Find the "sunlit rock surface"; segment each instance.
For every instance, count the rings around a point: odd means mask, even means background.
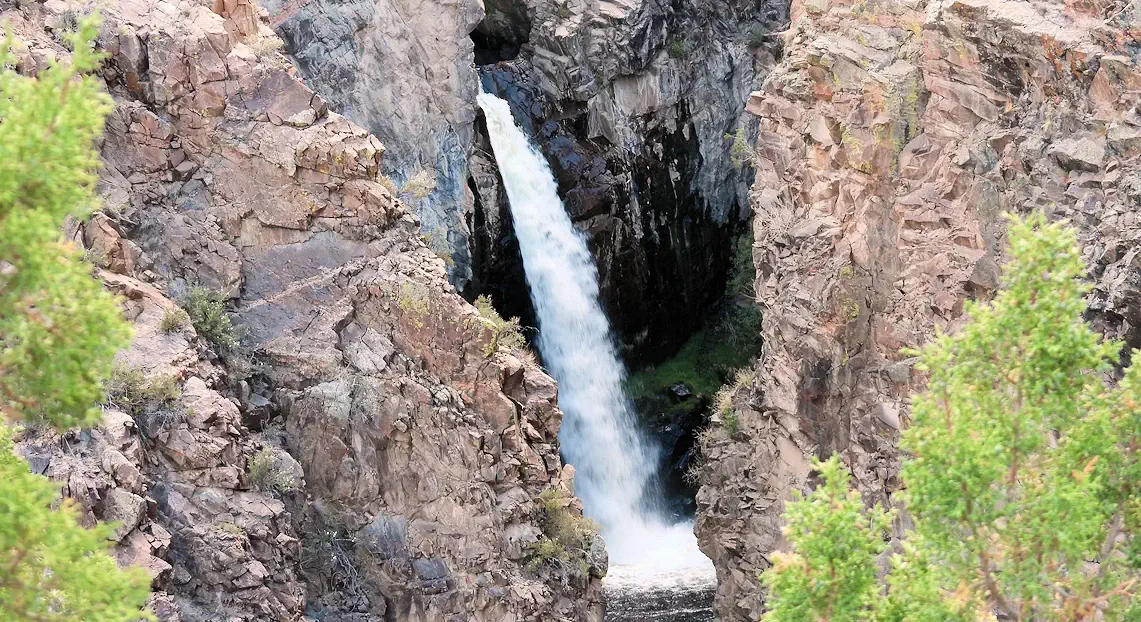
[[[1091,270],[1088,320],[1108,336],[1141,346],[1141,238],[1138,91],[1137,33],[1132,10],[1121,3],[1088,4],[996,0],[842,3],[794,1],[783,59],[747,104],[760,121],[757,177],[752,190],[758,299],[762,309],[764,347],[754,382],[734,397],[740,430],[731,436],[719,429],[708,439],[696,525],[702,547],[718,567],[717,613],[724,622],[760,619],[763,600],[757,577],[769,564],[769,553],[783,546],[779,516],[790,490],[806,486],[811,456],[840,455],[869,501],[890,501],[900,485],[895,443],[908,414],[908,395],[923,384],[900,349],[929,341],[936,329],[953,330],[963,321],[963,302],[990,297],[997,288],[1005,234],[1003,212],[1045,211],[1052,219],[1068,219],[1079,228],[1083,255]]]

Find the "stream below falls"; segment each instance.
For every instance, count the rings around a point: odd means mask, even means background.
[[[639,576],[626,567],[614,567],[603,581],[607,598],[606,622],[710,622],[716,619],[712,609],[715,586],[704,580],[694,583],[657,583],[650,577]]]
[[[714,619],[710,607],[716,577],[712,562],[699,551],[691,520],[680,522],[666,510],[657,473],[660,451],[640,430],[622,386],[627,375],[613,338],[610,323],[600,304],[597,269],[582,234],[573,224],[558,193],[557,184],[545,158],[515,122],[507,102],[483,92],[476,99],[486,117],[489,137],[505,188],[530,295],[539,325],[535,344],[546,367],[559,384],[559,405],[564,414],[559,436],[562,455],[576,470],[573,492],[581,499],[585,514],[598,524],[609,551],[609,572],[603,583],[610,604],[607,620],[702,622]]]

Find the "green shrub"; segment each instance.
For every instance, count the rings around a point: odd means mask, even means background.
[[[425,199],[435,191],[437,184],[435,171],[422,169],[409,178],[402,188],[402,192],[412,196],[417,199]]]
[[[388,191],[391,196],[396,197],[399,192],[396,186],[389,176],[382,174],[380,174],[376,180]]]
[[[636,401],[660,395],[674,384],[683,383],[699,396],[711,398],[725,382],[731,382],[736,369],[748,366],[759,353],[761,342],[761,311],[755,301],[754,284],[756,273],[752,257],[752,232],[739,236],[735,242],[734,255],[724,297],[720,304],[718,315],[689,339],[675,355],[658,365],[642,369],[630,376],[626,385],[627,394]]]
[[[770,34],[767,29],[760,25],[755,25],[747,31],[745,38],[746,45],[751,49],[758,49],[764,46],[770,37]]]
[[[1009,230],[1009,263],[1003,268],[1003,286],[992,303],[966,305],[968,322],[956,335],[942,335],[922,350],[917,368],[930,375],[926,390],[912,398],[912,425],[901,433],[903,491],[900,498],[913,526],[893,555],[885,581],[881,583],[877,561],[889,548],[882,537],[892,517],[880,508],[866,509],[836,458],[819,465],[825,483],[805,499],[788,504],[786,516],[791,553],[777,555],[763,578],[770,591],[768,622],[796,622],[819,619],[884,621],[1071,620],[1127,621],[1141,619],[1137,595],[1141,571],[1141,401],[1141,352],[1134,351],[1124,377],[1114,387],[1106,383],[1122,350],[1122,343],[1102,339],[1083,320],[1087,285],[1074,230],[1036,215],[1028,221],[1013,221]]]
[[[171,333],[178,330],[187,324],[190,320],[189,316],[185,310],[181,308],[171,308],[166,310],[160,324],[160,330],[164,333]]]
[[[166,375],[149,378],[140,370],[117,363],[104,383],[107,403],[135,417],[164,408],[169,406],[181,396],[180,383],[172,376]]]
[[[747,166],[752,165],[756,157],[755,149],[746,137],[744,128],[738,128],[735,133],[731,134],[725,133],[724,138],[731,142],[730,149],[730,160],[733,165],[738,168],[743,168]]]
[[[536,572],[545,564],[561,564],[570,563],[571,557],[565,547],[559,542],[544,535],[540,537],[538,541],[529,546],[527,560],[525,566],[532,572]]]
[[[181,304],[198,334],[223,352],[238,349],[239,341],[237,332],[225,310],[225,297],[219,292],[201,287],[192,287]]]
[[[492,356],[501,347],[509,351],[516,350],[524,347],[526,343],[518,318],[513,318],[506,320],[499,314],[493,306],[490,297],[484,295],[477,297],[474,305],[487,325],[492,330],[493,338],[483,353],[487,356]]]
[[[556,566],[563,570],[576,569],[584,575],[588,570],[587,555],[599,530],[597,525],[588,518],[574,515],[568,507],[570,499],[562,492],[553,488],[547,488],[535,499],[541,511],[539,523],[543,533],[537,542],[531,545],[528,550],[527,567],[534,572],[545,564]]]
[[[99,70],[101,58],[92,47],[100,26],[97,16],[76,18],[74,31],[62,35],[74,52],[69,62],[55,62],[33,79],[13,72],[12,36],[0,40],[0,620],[18,622],[49,620],[56,622],[124,622],[152,618],[141,611],[148,596],[150,579],[142,569],[120,570],[107,549],[112,545],[111,530],[104,524],[88,530],[79,525],[77,503],[60,500],[60,483],[32,473],[11,442],[9,424],[45,423],[61,431],[98,422],[103,412],[96,406],[103,398],[103,379],[110,374],[115,353],[129,344],[131,332],[114,297],[91,277],[91,268],[73,245],[62,241],[60,233],[67,218],[84,219],[96,203],[94,191],[100,159],[95,146],[113,102],[105,93],[102,79],[86,73]]]
[[[258,35],[251,40],[247,42],[248,47],[260,58],[269,55],[273,54],[283,49],[284,45],[284,41],[275,35],[265,36]]]
[[[416,328],[424,327],[424,321],[430,312],[430,296],[425,285],[415,281],[403,281],[400,285],[400,291],[397,297],[397,304],[401,311],[412,319]]]
[[[670,58],[677,59],[682,59],[688,56],[693,50],[693,45],[691,42],[681,39],[674,39],[667,45],[667,53]]]
[[[288,492],[297,488],[297,482],[292,470],[282,464],[273,448],[266,446],[248,460],[248,467],[251,484],[259,491],[278,494]]]

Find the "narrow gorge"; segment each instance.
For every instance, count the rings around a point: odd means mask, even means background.
[[[1090,286],[1085,320],[1107,337],[1141,348],[1141,6],[1122,0],[232,0],[0,0],[0,16],[17,42],[7,69],[31,76],[72,53],[65,38],[80,16],[99,11],[100,80],[114,102],[99,147],[98,212],[64,228],[134,326],[132,346],[118,355],[99,427],[63,432],[29,424],[13,436],[18,455],[75,501],[83,525],[114,523],[113,556],[151,577],[150,609],[161,622],[254,621],[367,622],[757,622],[767,611],[762,576],[789,544],[782,530],[787,499],[820,484],[811,460],[839,456],[866,502],[901,507],[900,435],[911,423],[911,395],[927,386],[911,350],[964,326],[967,303],[994,297],[1007,256],[1005,214],[1039,213],[1076,226]],[[908,527],[904,518],[883,536],[897,545]]]

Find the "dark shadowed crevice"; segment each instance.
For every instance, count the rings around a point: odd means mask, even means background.
[[[518,57],[523,45],[529,41],[531,22],[525,2],[521,0],[485,0],[486,16],[471,34],[475,47],[475,61],[477,65],[485,65],[514,59]]]

